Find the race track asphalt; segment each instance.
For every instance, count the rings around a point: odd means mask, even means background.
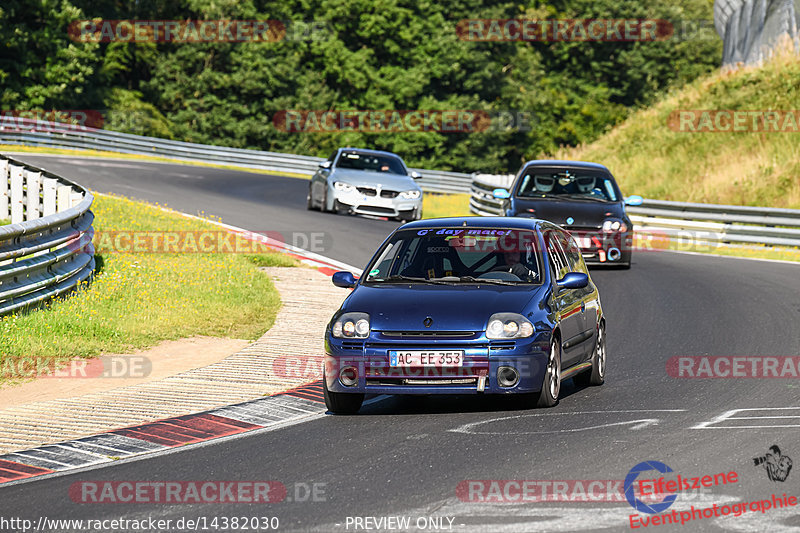
[[[690,355],[765,356],[800,356],[800,265],[653,251],[636,254],[630,271],[592,269],[608,322],[608,366],[605,386],[579,389],[565,381],[559,405],[547,410],[529,409],[524,399],[475,397],[391,398],[366,405],[358,416],[322,416],[300,424],[106,466],[0,488],[0,516],[96,519],[129,518],[280,517],[280,531],[367,531],[355,527],[355,517],[410,516],[413,531],[422,517],[453,517],[451,531],[625,531],[633,508],[626,502],[483,503],[463,500],[456,487],[469,480],[622,480],[633,466],[645,460],[663,461],[679,474],[690,477],[737,471],[738,483],[710,489],[707,494],[681,495],[670,510],[765,498],[774,494],[800,495],[800,472],[791,472],[785,482],[770,481],[753,459],[777,443],[785,455],[800,458],[800,382],[795,379],[676,379],[664,370],[669,357]],[[66,176],[100,192],[111,192],[163,204],[192,214],[201,211],[221,217],[224,222],[257,231],[326,232],[332,246],[320,253],[362,269],[377,245],[399,223],[309,212],[305,208],[306,180],[192,166],[56,157],[18,156],[24,160]],[[278,480],[289,488],[288,500],[278,504],[76,504],[67,495],[71,483],[90,480],[145,481],[186,480]],[[699,520],[683,526],[658,526],[657,531],[800,531],[800,516],[794,508]],[[309,485],[318,483],[318,501],[305,501],[302,496]],[[736,409],[749,409],[704,427],[698,427]]]

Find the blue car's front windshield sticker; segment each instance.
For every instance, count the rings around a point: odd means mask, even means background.
[[[380,253],[366,277],[366,282],[421,283],[425,282],[470,283],[482,282],[505,285],[539,283],[540,278],[538,237],[536,231],[501,228],[452,228],[430,228],[398,231]]]

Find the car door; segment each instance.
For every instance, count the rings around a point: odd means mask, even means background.
[[[551,269],[550,273],[553,280],[553,298],[560,325],[562,340],[562,369],[565,369],[577,363],[583,358],[584,352],[581,340],[583,329],[581,314],[581,305],[582,301],[578,292],[570,289],[559,289],[555,282],[562,278],[571,270],[565,253],[560,245],[557,231],[546,231],[545,237],[549,262]]]
[[[572,291],[581,304],[581,311],[578,315],[579,319],[580,336],[575,339],[584,358],[590,356],[594,348],[594,343],[596,335],[596,326],[597,310],[599,306],[597,291],[590,278],[590,282],[586,287]],[[589,274],[579,248],[574,239],[567,232],[558,234],[558,241],[566,255],[570,271]]]

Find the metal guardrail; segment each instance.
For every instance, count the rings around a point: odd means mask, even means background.
[[[12,223],[0,226],[0,314],[6,314],[44,301],[73,289],[92,275],[95,267],[92,224],[94,217],[90,209],[94,198],[91,193],[79,185],[49,172],[0,155],[0,219]]]
[[[313,175],[324,158],[255,150],[231,148],[170,140],[122,133],[105,130],[17,117],[10,120],[0,121],[0,143],[5,144],[75,149],[84,149],[166,157],[179,160],[198,161],[216,164],[232,165],[278,172],[308,175]],[[471,174],[412,168],[423,176],[417,181],[424,190],[443,193],[469,193]]]
[[[773,208],[662,201],[645,199],[642,205],[625,207],[638,233],[660,236],[675,240],[697,244],[728,245],[761,245],[773,247],[800,247],[800,210]],[[502,209],[502,201],[494,198],[492,192],[496,187],[509,188],[514,176],[475,175],[471,186],[470,209],[472,213],[484,216],[501,216],[505,214]]]

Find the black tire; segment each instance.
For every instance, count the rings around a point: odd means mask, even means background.
[[[327,184],[325,187],[325,191],[322,198],[320,205],[320,211],[324,213],[329,212],[330,212],[327,208]]]
[[[313,204],[312,191],[311,193],[312,189],[310,185],[309,184],[309,189],[307,195],[307,210],[314,210],[315,208]]]
[[[327,409],[332,413],[338,415],[349,415],[356,414],[361,407],[365,396],[363,393],[338,393],[329,391],[327,387],[327,380],[323,377],[323,384],[324,398]]]
[[[631,267],[632,259],[632,255],[631,251],[627,251],[629,252],[623,254],[622,258],[622,262],[620,266],[620,269],[625,270],[629,270]]]
[[[576,385],[587,386],[598,386],[604,383],[606,360],[606,345],[604,324],[600,324],[598,331],[597,339],[591,361],[592,364],[591,369],[574,376],[573,380]]]
[[[561,376],[561,357],[560,340],[555,335],[551,343],[551,348],[541,390],[537,402],[537,407],[551,407],[557,404],[560,390]]]

